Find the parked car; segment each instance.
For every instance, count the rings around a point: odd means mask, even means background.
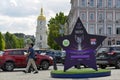
[[[108,66],[116,66],[114,67],[120,69],[120,46],[114,45],[113,46],[107,47],[103,47],[99,49],[96,55],[96,58],[97,62],[96,60],[97,66],[98,64],[100,68],[104,69]]]
[[[55,58],[57,63],[62,63],[63,53],[62,51],[54,50],[35,50],[36,52],[42,55],[47,55],[53,57],[51,58]]]
[[[46,54],[46,51],[48,50],[35,50],[36,53],[37,51],[37,53],[42,55]]]
[[[27,64],[27,56],[24,54],[28,51],[24,49],[9,49],[1,52],[0,53],[0,68],[4,71],[13,71],[15,67],[16,68],[25,68]],[[43,70],[47,70],[49,67],[50,66],[53,64],[53,61],[51,57],[45,55],[41,55],[36,53],[35,55],[37,59],[36,62],[35,60],[38,69],[42,68]]]
[[[46,55],[52,56],[51,57],[55,58],[56,62],[58,63],[62,63],[62,55],[63,55],[61,51],[48,51],[47,50]]]

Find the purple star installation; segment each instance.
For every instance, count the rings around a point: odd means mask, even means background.
[[[102,43],[106,37],[106,36],[95,35],[89,34],[88,34],[81,21],[80,18],[78,18],[73,30],[71,34],[72,35],[67,35],[62,37],[56,38],[55,41],[66,51],[66,55],[64,67],[64,71],[68,70],[70,68],[75,65],[82,64],[86,65],[87,66],[96,70],[97,70],[96,61],[95,55],[95,51],[100,44],[102,44]]]

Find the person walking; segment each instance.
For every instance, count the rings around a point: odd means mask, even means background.
[[[28,62],[27,65],[26,70],[22,71],[25,73],[28,73],[28,71],[31,65],[33,66],[31,67],[33,67],[35,71],[34,74],[38,73],[37,67],[34,60],[35,58],[35,52],[33,48],[33,44],[31,44],[33,43],[29,44],[28,55],[27,53],[28,58]]]

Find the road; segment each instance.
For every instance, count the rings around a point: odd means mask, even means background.
[[[111,76],[105,77],[94,78],[80,79],[65,79],[51,78],[50,73],[52,69],[53,71],[53,67],[51,66],[49,70],[40,70],[38,74],[28,73],[26,74],[21,71],[25,69],[16,69],[12,72],[6,72],[0,71],[0,80],[120,80],[120,69],[109,68],[111,69]],[[58,64],[58,69],[63,69],[63,68],[62,64]]]

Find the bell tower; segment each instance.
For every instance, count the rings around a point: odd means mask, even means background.
[[[47,41],[47,31],[46,22],[46,18],[43,13],[43,8],[41,8],[40,13],[40,14],[37,19],[37,23],[36,34],[35,44],[34,49],[44,49],[48,48]]]

